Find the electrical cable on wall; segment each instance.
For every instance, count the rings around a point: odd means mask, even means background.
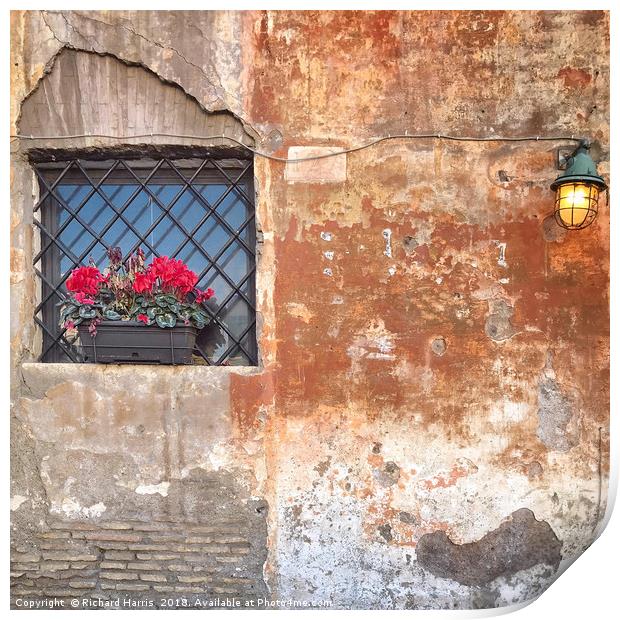
[[[87,138],[92,138],[124,140],[159,137],[198,140],[228,140],[238,145],[257,156],[284,163],[296,163],[324,159],[363,150],[369,148],[385,141],[406,139],[432,139],[469,142],[515,142],[538,141],[573,141],[581,144],[587,141],[583,138],[578,138],[574,136],[529,136],[521,137],[499,136],[487,136],[481,137],[459,136],[437,133],[407,134],[397,134],[384,136],[356,146],[328,153],[301,158],[288,158],[271,155],[253,148],[234,138],[227,136],[204,136],[161,133],[147,133],[145,134],[119,135],[95,134],[82,134],[59,136],[38,136],[17,134],[11,136],[12,141],[17,139],[28,140],[61,140]]]

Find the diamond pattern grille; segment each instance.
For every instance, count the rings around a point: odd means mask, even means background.
[[[34,258],[34,270],[41,284],[40,299],[33,318],[44,334],[40,362],[82,362],[80,348],[59,325],[59,305],[67,296],[65,282],[73,269],[91,259],[102,269],[107,265],[107,248],[120,246],[125,258],[141,246],[148,260],[163,255],[182,259],[199,277],[198,288],[214,288],[216,296],[203,305],[213,321],[198,335],[194,359],[199,363],[214,365],[257,365],[255,290],[255,217],[251,160],[207,158],[196,159],[116,160],[90,161],[76,159],[58,164],[40,164],[35,168],[40,187],[40,198],[35,207],[35,226],[40,230],[40,247]]]

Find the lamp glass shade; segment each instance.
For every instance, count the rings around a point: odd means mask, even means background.
[[[597,186],[591,183],[583,182],[567,182],[563,183],[559,183],[556,188],[555,219],[560,226],[570,229],[580,229],[589,226],[597,216],[598,208],[599,190]]]

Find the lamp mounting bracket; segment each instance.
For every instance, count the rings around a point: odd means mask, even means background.
[[[574,151],[573,147],[559,147],[556,151],[556,170],[566,170],[568,163],[572,156]]]
[[[559,147],[556,152],[556,170],[566,170],[571,160],[578,151],[583,150],[589,151],[591,146],[591,140],[587,138],[581,138],[577,147],[571,146],[567,146]]]

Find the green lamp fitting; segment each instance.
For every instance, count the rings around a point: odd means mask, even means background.
[[[554,191],[561,185],[567,183],[582,183],[593,184],[603,191],[608,187],[603,178],[598,174],[596,165],[589,154],[590,144],[585,140],[583,140],[568,160],[566,170],[554,180],[550,187]]]
[[[589,143],[583,139],[568,160],[566,170],[549,186],[556,194],[554,216],[558,225],[569,230],[580,230],[588,227],[597,217],[600,192],[607,190],[608,186],[598,173],[596,165],[589,154]]]

